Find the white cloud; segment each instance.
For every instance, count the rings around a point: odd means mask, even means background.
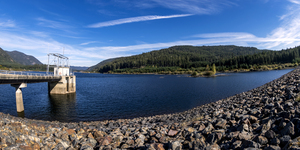
[[[280,26],[272,31],[266,38],[268,39],[272,39],[269,43],[264,43],[260,46],[268,48],[274,48],[278,47],[283,48],[293,47],[300,44],[299,39],[300,41],[300,8],[298,4],[300,4],[300,0],[288,0],[294,5],[289,6],[287,10],[289,11],[279,19],[282,21],[282,22]]]
[[[240,39],[251,38],[255,38],[255,36],[253,34],[241,32],[227,32],[223,33],[217,33],[203,34],[195,35],[191,37],[207,38],[227,38]]]
[[[224,44],[233,44],[239,42],[255,41],[255,39],[251,38],[244,38],[248,36],[246,36],[241,33],[241,34],[243,36],[239,36],[234,38],[229,38],[233,36],[230,36],[226,37],[223,35],[227,33],[220,33],[216,34],[207,34],[202,37],[215,37],[213,38],[200,39],[192,40],[178,41],[163,43],[142,44],[137,45],[121,46],[114,46],[96,47],[92,47],[86,48],[83,50],[90,51],[94,51],[110,53],[127,53],[127,55],[131,55],[136,53],[137,52],[141,53],[142,52],[147,52],[151,50],[155,50],[163,48],[165,48],[177,45],[203,45]],[[219,34],[222,36],[218,37],[218,35]],[[241,40],[236,40],[236,39],[240,39]],[[236,33],[236,34],[240,34],[240,33]]]
[[[30,31],[29,33],[35,36],[44,38],[49,37],[49,35],[43,32],[35,31]]]
[[[6,20],[8,21],[0,21],[0,27],[10,27],[11,28],[16,27],[15,22],[11,20]]]
[[[97,43],[97,41],[88,41],[90,42],[86,42],[79,44],[82,45],[88,45],[93,43]]]
[[[300,0],[288,0],[291,2],[296,4],[300,4]]]
[[[178,10],[185,12],[196,14],[210,14],[214,13],[219,12],[225,7],[233,5],[235,5],[232,1],[224,0],[151,0],[153,1],[159,5],[168,8]]]
[[[181,14],[179,15],[160,16],[156,15],[143,16],[127,18],[115,20],[105,22],[95,23],[97,24],[88,25],[89,28],[98,28],[111,26],[123,24],[128,23],[138,22],[145,21],[161,19],[175,18],[180,17],[185,17],[193,15],[191,14]]]
[[[40,18],[35,19],[40,22],[38,24],[38,25],[51,28],[56,29],[58,29],[63,30],[72,27],[61,22],[50,20],[40,17]]]
[[[110,4],[114,6],[120,6],[123,8],[125,7],[129,9],[135,9],[137,8],[142,9],[146,9],[158,7],[162,7],[179,11],[187,13],[196,14],[210,14],[217,13],[221,11],[225,8],[227,7],[237,5],[232,1],[238,1],[236,0],[107,0],[104,2],[101,1],[99,5],[99,1],[92,1],[90,0],[88,1],[96,5],[102,6],[102,7]]]
[[[93,47],[88,47],[83,50],[94,52],[96,51],[102,53],[114,55],[114,54],[118,54],[122,56],[127,56],[139,53],[146,52],[153,50],[157,50],[163,48],[165,48],[177,45],[192,45],[196,46],[207,45],[231,45],[248,46],[252,46],[257,47],[263,49],[272,49],[270,48],[279,49],[283,49],[290,44],[300,43],[300,38],[284,37],[278,38],[270,36],[271,37],[257,37],[253,34],[240,32],[229,32],[225,33],[218,33],[202,34],[191,36],[198,39],[192,40],[187,40],[162,43],[143,44],[124,46],[115,46]],[[282,43],[281,45],[275,44],[273,43]],[[108,58],[113,58],[112,56]]]
[[[80,48],[77,48],[73,46],[67,44],[61,43],[50,38],[45,38],[38,36],[31,36],[13,33],[4,32],[0,32],[0,46],[5,50],[16,50],[20,51],[29,55],[35,56],[37,58],[43,63],[47,64],[47,54],[50,53],[63,53],[63,48],[65,48],[64,52],[66,56],[71,58],[76,57],[81,58],[81,61],[77,61],[71,60],[70,59],[71,65],[84,66],[89,66],[93,64],[95,64],[99,62],[99,60],[104,59],[107,57],[111,57],[110,55],[106,56],[98,53],[97,52],[93,53],[80,50]],[[38,32],[37,32],[39,34],[43,34]],[[91,59],[90,61],[85,61],[88,60]]]

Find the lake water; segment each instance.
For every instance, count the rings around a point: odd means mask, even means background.
[[[47,83],[38,83],[28,84],[26,88],[22,89],[25,110],[23,115],[16,112],[15,97],[15,88],[8,85],[0,85],[0,112],[8,113],[15,116],[22,116],[27,118],[43,120],[56,120],[65,122],[103,120],[107,119],[128,118],[186,111],[192,108],[250,90],[278,78],[292,70],[291,68],[286,70],[279,70],[258,72],[238,73],[229,73],[225,76],[221,76],[213,78],[192,78],[187,75],[122,75],[100,74],[93,74],[75,73],[77,82],[77,90],[76,94],[64,95],[48,95]]]

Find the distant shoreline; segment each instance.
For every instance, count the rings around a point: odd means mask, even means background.
[[[125,75],[188,75],[192,77],[194,77],[190,75],[192,74],[182,73],[184,74],[168,73],[107,73],[91,72],[78,72],[81,73],[89,73],[104,74],[108,74]],[[216,74],[233,73],[242,73],[255,72],[268,71],[277,70],[281,70],[294,69],[298,67],[298,66],[294,67],[287,67],[282,69],[278,69],[262,70],[261,69],[255,70],[243,70],[233,71],[231,70],[232,71],[217,72]],[[198,77],[211,77],[224,76],[222,75],[215,75],[211,76],[195,76]]]

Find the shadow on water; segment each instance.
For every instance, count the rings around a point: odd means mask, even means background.
[[[25,111],[21,111],[23,112],[17,112],[18,117],[25,118]]]
[[[51,120],[55,120],[65,122],[76,121],[76,114],[77,116],[76,109],[76,93],[71,93],[73,94],[53,94],[49,95],[50,108],[50,112],[53,119]]]

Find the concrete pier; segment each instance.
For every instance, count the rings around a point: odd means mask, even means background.
[[[61,76],[61,80],[57,82],[48,82],[48,88],[49,94],[61,94],[76,93],[76,76]]]
[[[76,76],[71,73],[69,63],[68,62],[69,59],[63,55],[56,53],[52,53],[48,54],[48,60],[47,73],[45,74],[32,73],[17,71],[12,71],[0,70],[0,84],[12,84],[10,85],[16,88],[16,103],[17,111],[18,113],[22,113],[24,116],[24,108],[23,101],[22,92],[21,88],[23,88],[27,87],[27,83],[31,83],[48,82],[48,90],[49,94],[63,94],[76,93]],[[52,62],[55,62],[54,66],[55,64],[53,75],[49,74],[50,62],[49,64],[50,58],[49,60],[50,56],[54,56]]]
[[[26,83],[23,83],[19,84],[12,84],[10,85],[16,88],[16,93],[15,91],[16,95],[16,104],[17,112],[22,112],[24,111],[24,107],[23,100],[22,92],[21,88],[23,88],[27,87],[27,84]]]

